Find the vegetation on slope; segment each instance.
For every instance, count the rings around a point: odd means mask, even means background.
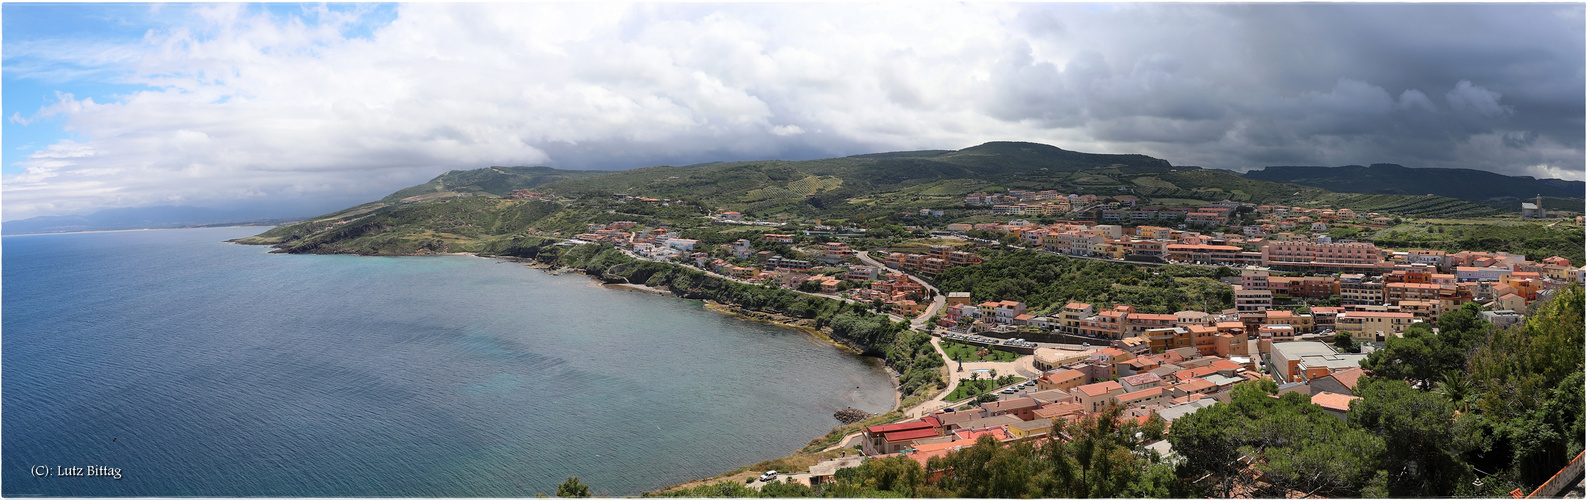
[[[1418,224],[1406,224],[1381,230],[1367,238],[1379,246],[1391,248],[1421,248],[1454,252],[1466,250],[1494,252],[1502,251],[1525,256],[1533,261],[1556,255],[1569,258],[1574,266],[1586,264],[1583,242],[1587,240],[1582,227],[1564,226],[1553,227],[1531,223],[1499,224],[1452,224],[1427,222]]]
[[[1449,168],[1410,168],[1393,164],[1374,164],[1369,167],[1354,165],[1338,167],[1312,167],[1272,166],[1243,173],[1246,178],[1319,187],[1336,192],[1421,195],[1430,194],[1478,202],[1494,198],[1530,199],[1539,194],[1551,197],[1581,198],[1587,185],[1580,181],[1567,181],[1559,179],[1536,179],[1529,177],[1514,177],[1481,170]]]
[[[381,202],[396,202],[410,198],[447,194],[455,195],[486,194],[498,196],[509,196],[514,190],[531,188],[547,183],[565,180],[599,176],[611,173],[610,171],[588,170],[565,170],[546,167],[489,167],[477,169],[449,171],[425,183],[400,190],[382,199]]]
[[[388,205],[346,218],[330,216],[297,224],[278,227],[241,242],[275,244],[285,253],[347,253],[363,255],[406,255],[482,251],[491,239],[524,232],[537,222],[562,210],[562,205],[553,202],[532,200],[515,200],[478,196],[469,196],[422,203]]]
[[[1436,218],[1466,218],[1491,216],[1506,213],[1491,206],[1458,199],[1439,196],[1421,196],[1382,194],[1340,194],[1317,199],[1322,202],[1362,212],[1375,212],[1417,217]],[[1519,213],[1517,208],[1508,213]]]
[[[1029,311],[1053,313],[1070,301],[1087,302],[1105,308],[1115,304],[1130,304],[1143,313],[1171,313],[1183,310],[1219,311],[1232,306],[1232,292],[1215,279],[1234,275],[1236,271],[1226,268],[1211,269],[1202,267],[1178,266],[1147,267],[1123,263],[1072,258],[1025,250],[992,250],[983,264],[948,269],[934,279],[934,284],[945,292],[969,291],[974,301],[1012,300],[1025,302]]]
[[[1340,496],[1397,497],[1501,496],[1513,489],[1532,491],[1583,448],[1583,292],[1574,286],[1552,301],[1539,304],[1525,325],[1495,332],[1477,316],[1480,308],[1473,304],[1439,318],[1437,335],[1425,324],[1417,324],[1362,363],[1370,371],[1353,392],[1362,399],[1353,403],[1345,423],[1325,414],[1299,394],[1268,398],[1276,389],[1269,380],[1237,387],[1230,404],[1215,405],[1175,421],[1169,440],[1185,459],[1178,474],[1181,479],[1205,478],[1190,485],[1197,494],[1225,495],[1234,491],[1269,497],[1284,496],[1286,489],[1336,498]],[[1250,466],[1236,458],[1255,457]]]

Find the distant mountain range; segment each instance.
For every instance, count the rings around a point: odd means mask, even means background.
[[[89,215],[67,216],[44,216],[0,223],[0,233],[5,235],[89,231],[185,227],[244,224],[272,225],[296,220],[302,217],[262,216],[259,210],[224,210],[196,207],[156,206],[152,207],[120,208],[102,210]]]
[[[967,193],[1012,189],[1053,190],[1102,196],[1135,195],[1172,204],[1199,203],[1224,199],[1265,204],[1317,203],[1413,216],[1444,217],[1478,217],[1518,211],[1517,199],[1544,195],[1546,208],[1581,211],[1587,183],[1507,175],[1470,169],[1410,168],[1391,164],[1333,167],[1269,167],[1240,174],[1227,170],[1171,165],[1168,161],[1137,154],[1095,154],[1070,151],[1049,145],[1024,142],[991,142],[959,150],[928,150],[879,153],[815,160],[718,162],[680,167],[661,166],[619,171],[562,170],[545,167],[491,167],[447,172],[426,183],[396,191],[383,199],[324,216],[358,214],[419,203],[465,197],[504,197],[521,188],[576,198],[620,194],[692,200],[718,208],[768,216],[842,218],[911,210],[958,207]],[[277,223],[303,216],[262,219],[258,212],[180,207],[109,209],[87,216],[53,216],[6,222],[0,230],[4,234],[196,226],[241,223]]]
[[[1528,176],[1508,176],[1481,170],[1451,168],[1410,168],[1394,164],[1379,163],[1364,167],[1357,165],[1334,167],[1296,166],[1272,166],[1246,172],[1243,176],[1251,179],[1314,186],[1337,192],[1377,194],[1436,195],[1478,202],[1530,199],[1538,195],[1559,198],[1583,198],[1587,188],[1587,182],[1556,179],[1538,179]]]

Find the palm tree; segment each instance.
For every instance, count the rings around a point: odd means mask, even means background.
[[[1475,389],[1465,372],[1458,370],[1451,370],[1444,373],[1441,380],[1438,384],[1437,392],[1443,395],[1453,403],[1461,405],[1463,412],[1469,412],[1469,401],[1474,394]]]

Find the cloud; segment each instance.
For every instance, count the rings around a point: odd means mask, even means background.
[[[14,163],[25,171],[3,178],[6,219],[63,211],[171,202],[218,205],[238,200],[334,198],[365,201],[450,169],[540,164],[569,168],[620,168],[758,158],[804,159],[889,150],[960,148],[991,140],[1031,140],[1083,151],[1150,154],[1183,165],[1244,169],[1279,164],[1397,163],[1583,178],[1581,5],[1213,5],[1119,4],[1102,8],[1064,4],[643,4],[403,4],[383,18],[372,7],[277,9],[238,4],[167,6],[145,35],[135,40],[7,39],[6,76],[48,82],[60,88],[54,101],[36,110],[13,110],[11,123],[34,127],[58,124],[74,136]],[[75,81],[139,86],[125,94],[77,98]]]

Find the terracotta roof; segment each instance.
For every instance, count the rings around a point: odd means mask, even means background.
[[[1034,412],[1035,418],[1044,419],[1054,419],[1073,414],[1083,414],[1085,411],[1083,406],[1078,403],[1056,403],[1046,405]]]
[[[1350,402],[1361,398],[1356,396],[1328,393],[1320,393],[1311,397],[1311,402],[1328,409],[1339,411],[1349,411]]]
[[[1096,397],[1104,395],[1115,390],[1122,391],[1122,387],[1117,381],[1106,381],[1082,386],[1075,388],[1090,397]]]
[[[1332,373],[1327,377],[1332,377],[1342,385],[1352,390],[1356,387],[1360,379],[1365,373],[1364,369],[1357,367]]]
[[[990,435],[1000,441],[1008,439],[1010,437],[1005,429],[1000,427],[987,427],[989,428],[966,429],[961,429],[954,432],[962,440],[976,440],[983,435]],[[1012,424],[1002,424],[1006,426]]]
[[[951,450],[963,447],[967,447],[973,445],[974,441],[968,440],[954,439],[950,441],[936,443],[922,444],[913,447],[917,453],[922,453],[940,450]]]
[[[1440,288],[1440,285],[1428,283],[1390,283],[1385,285],[1386,287],[1397,288],[1407,288],[1430,289]]]
[[[1186,392],[1193,392],[1204,391],[1217,386],[1211,382],[1201,378],[1191,378],[1174,387]]]
[[[934,428],[927,428],[923,429],[906,430],[884,433],[884,440],[893,442],[913,440],[922,438],[939,436]]]
[[[1219,360],[1207,365],[1209,368],[1213,368],[1217,370],[1238,370],[1243,367],[1239,364],[1229,360]]]
[[[1116,396],[1116,399],[1121,403],[1126,403],[1148,398],[1161,396],[1164,389],[1163,387],[1154,387],[1127,393]]]
[[[1162,377],[1148,372],[1125,377],[1122,380],[1133,386],[1137,386],[1153,382],[1160,382]]]
[[[933,423],[921,420],[914,421],[874,426],[867,427],[866,431],[873,434],[880,433],[887,433],[892,432],[937,427]]]
[[[1078,370],[1068,369],[1045,375],[1043,378],[1054,384],[1060,384],[1072,380],[1085,378],[1085,374]]]
[[[1411,313],[1392,312],[1358,311],[1348,311],[1341,314],[1345,317],[1385,318],[1412,318],[1415,316]]]
[[[1059,389],[1050,389],[1031,393],[1027,396],[1040,402],[1045,401],[1063,401],[1073,399],[1073,396],[1067,392]]]

